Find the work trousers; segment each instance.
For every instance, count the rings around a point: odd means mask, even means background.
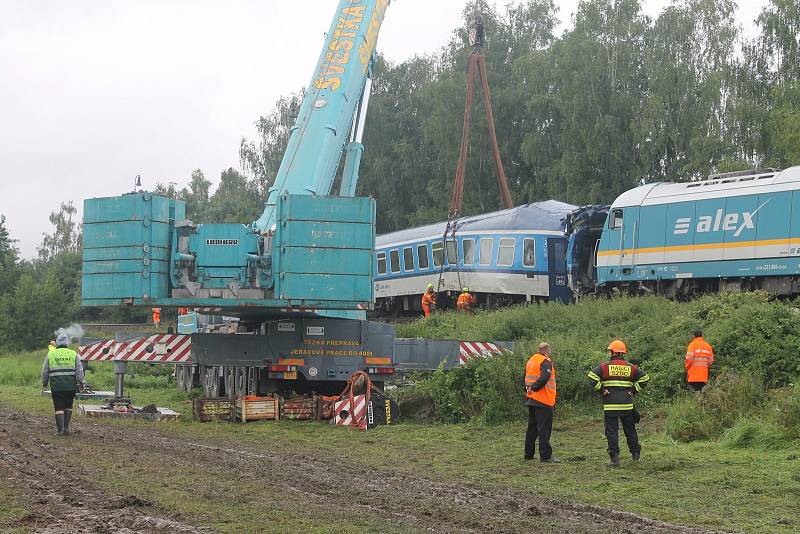
[[[51,395],[54,408],[54,411],[72,410],[75,395],[75,391],[52,391]]]
[[[525,439],[525,458],[530,459],[534,457],[535,451],[535,442],[538,438],[540,451],[540,460],[548,460],[552,455],[552,449],[550,445],[550,439],[554,412],[553,408],[538,406],[528,406],[529,413],[528,418],[528,422]]]
[[[702,389],[705,387],[706,383],[704,382],[688,382],[689,387],[694,391],[698,392],[703,390]]]
[[[622,426],[626,439],[629,451],[633,454],[639,453],[641,448],[638,439],[635,420],[635,416],[633,412],[622,414],[611,414],[607,412],[605,415],[605,433],[608,444],[608,451],[610,456],[619,455],[619,429],[618,420],[622,422]]]

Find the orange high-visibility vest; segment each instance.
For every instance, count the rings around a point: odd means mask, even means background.
[[[688,345],[685,360],[685,367],[687,371],[687,381],[705,383],[708,381],[708,370],[714,359],[714,355],[712,347],[701,337],[697,337]]]
[[[431,291],[429,292],[427,291],[423,294],[421,303],[424,314],[426,317],[430,315],[431,312],[430,307],[431,304],[436,304],[436,295]]]
[[[556,371],[551,359],[547,356],[540,353],[535,353],[528,361],[526,365],[525,380],[526,387],[531,386],[538,380],[541,374],[541,366],[543,362],[547,361],[551,363],[552,367],[552,371],[548,382],[539,391],[528,391],[526,397],[545,405],[551,407],[555,405],[557,393],[556,382]]]
[[[457,300],[457,310],[467,311],[471,308],[474,303],[475,299],[470,293],[466,292],[460,294]]]

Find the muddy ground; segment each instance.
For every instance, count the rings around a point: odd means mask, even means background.
[[[203,472],[220,482],[214,486],[226,488],[231,499],[247,499],[252,492],[237,494],[234,488],[257,484],[267,494],[289,496],[292,511],[312,510],[330,519],[330,531],[336,531],[338,522],[366,518],[373,525],[385,525],[387,530],[434,532],[528,532],[691,533],[708,531],[664,523],[628,513],[507,490],[442,482],[387,469],[368,473],[358,465],[286,451],[270,450],[269,445],[249,446],[208,438],[187,438],[170,435],[164,427],[148,426],[125,427],[76,423],[82,433],[62,438],[53,436],[50,419],[13,410],[0,404],[0,472],[23,497],[31,512],[18,521],[17,527],[43,533],[82,532],[208,532],[225,529],[206,514],[192,515],[190,506],[176,513],[174,504],[150,500],[144,495],[131,495],[107,481],[97,484],[99,469],[107,469],[112,455],[111,465],[130,466],[129,462],[141,462],[142,469],[162,464],[190,472],[199,465],[209,466]],[[271,531],[270,523],[262,519],[247,531]],[[212,492],[204,495],[210,500],[221,498]],[[174,454],[191,448],[191,456]],[[280,529],[292,528],[292,523],[283,523]]]

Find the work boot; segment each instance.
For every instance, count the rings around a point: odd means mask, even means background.
[[[640,461],[640,451],[638,451],[632,453],[632,459],[637,462]]]
[[[619,467],[620,467],[620,462],[619,455],[617,454],[615,455],[611,455],[610,462],[610,466],[614,468]]]
[[[69,428],[72,412],[72,410],[65,410],[64,413],[63,430],[63,434],[68,436],[69,432]]]
[[[55,414],[55,418],[57,431],[52,435],[57,436],[62,436],[64,433],[64,414]]]
[[[541,459],[541,463],[553,463],[555,464],[560,463],[562,462],[558,459],[554,457],[552,457],[545,459]]]

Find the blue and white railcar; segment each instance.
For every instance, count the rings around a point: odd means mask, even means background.
[[[542,299],[568,301],[572,298],[566,282],[566,240],[564,233],[565,218],[576,206],[551,200],[460,219],[454,232],[449,232],[445,239],[446,221],[382,235],[376,238],[375,269],[375,292],[377,307],[382,312],[405,313],[419,311],[421,296],[428,284],[433,284],[439,294],[441,302],[466,287],[477,297],[480,305],[485,306]]]
[[[778,294],[797,294],[800,290],[800,166],[780,171],[756,171],[718,175],[704,181],[685,183],[657,183],[644,185],[621,194],[610,207],[596,253],[597,285],[600,289],[616,287],[634,292],[651,291],[673,296],[688,296],[696,292],[745,289],[762,289]]]

